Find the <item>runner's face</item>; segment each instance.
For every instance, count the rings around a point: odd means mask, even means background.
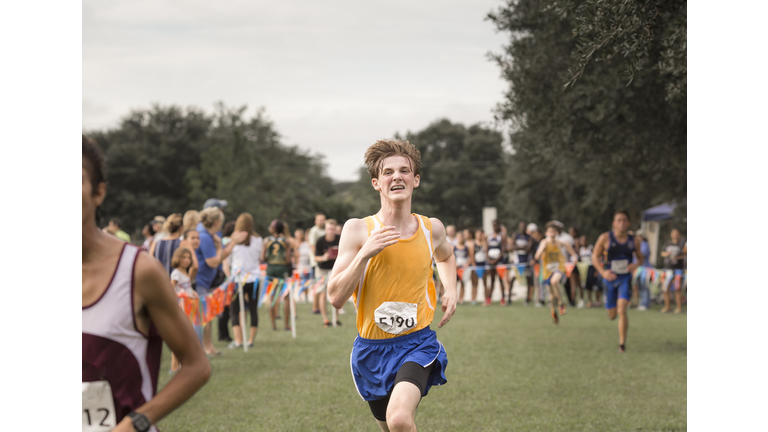
[[[404,201],[410,199],[414,188],[418,187],[420,179],[419,175],[415,175],[411,167],[411,161],[407,157],[401,156],[394,156],[386,158],[382,163],[381,171],[377,179],[372,180],[374,188],[380,192],[382,196],[393,201]]]
[[[318,228],[322,228],[324,227],[325,221],[326,219],[324,215],[317,215],[315,219],[315,224]]]
[[[518,231],[521,233],[525,233],[526,231],[526,223],[524,222],[520,222],[518,226]]]
[[[549,227],[548,229],[547,227],[546,234],[547,238],[552,239],[554,239],[558,234],[558,230],[553,227]]]
[[[671,240],[675,243],[677,243],[678,242],[680,237],[680,233],[677,229],[673,229],[670,234]]]
[[[623,234],[627,232],[630,226],[630,222],[626,215],[620,213],[615,215],[613,222],[613,227],[616,232]]]

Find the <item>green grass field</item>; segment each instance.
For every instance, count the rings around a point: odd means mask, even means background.
[[[630,326],[626,354],[618,354],[617,321],[609,321],[603,308],[570,309],[559,325],[552,324],[548,308],[523,307],[519,301],[510,307],[460,305],[452,321],[442,329],[435,328],[443,313],[437,312],[433,326],[448,353],[447,385],[432,388],[429,395],[422,400],[415,419],[421,431],[686,431],[687,315],[658,314],[658,307],[644,312],[629,310]],[[260,309],[260,330],[254,347],[247,354],[241,350],[228,350],[222,342],[215,345],[224,353],[211,359],[213,372],[210,381],[188,402],[158,424],[162,431],[379,431],[366,403],[359,398],[351,377],[349,359],[355,333],[353,305],[347,304],[342,327],[323,329],[319,316],[310,314],[309,304],[298,304],[297,340],[284,330],[271,331],[266,309]],[[165,347],[159,385],[160,389],[169,380],[170,352]]]

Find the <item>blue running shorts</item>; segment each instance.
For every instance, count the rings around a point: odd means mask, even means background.
[[[621,298],[630,301],[632,274],[627,274],[625,275],[617,275],[617,278],[612,282],[603,278],[605,289],[605,309],[612,309],[617,307],[617,298]]]
[[[445,371],[448,362],[445,347],[437,340],[436,332],[427,327],[421,330],[407,335],[389,339],[367,339],[357,336],[354,342],[350,360],[353,380],[361,398],[366,401],[378,400],[384,398],[392,391],[397,373],[401,366],[406,362],[415,362],[423,367],[427,367],[436,361],[434,370],[423,392],[422,397],[427,395],[432,385],[442,385],[447,382]]]
[[[564,278],[565,280],[565,275],[561,272],[558,269],[557,271],[553,271],[551,275],[545,280],[542,281],[542,285],[551,285],[551,281],[552,277],[556,274],[562,274],[561,281],[562,282]]]

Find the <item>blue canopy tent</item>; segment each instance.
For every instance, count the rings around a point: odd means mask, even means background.
[[[651,264],[656,266],[658,257],[658,253],[660,245],[660,241],[659,237],[661,229],[660,222],[675,220],[673,213],[677,205],[674,203],[665,203],[645,210],[643,212],[641,228],[645,232],[645,236],[648,242],[651,252],[649,259]]]
[[[666,203],[645,210],[643,213],[643,221],[664,221],[674,219],[673,213],[675,208],[677,207],[676,204],[666,204]]]

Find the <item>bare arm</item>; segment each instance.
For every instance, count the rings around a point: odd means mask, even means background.
[[[457,299],[456,286],[456,264],[452,246],[447,239],[444,226],[438,219],[430,218],[432,225],[432,236],[434,240],[434,258],[437,266],[437,270],[445,290],[442,299],[442,310],[444,313],[443,317],[437,327],[440,328],[449,322],[455,312]]]
[[[146,415],[151,423],[155,424],[194,395],[209,379],[211,372],[210,364],[188,320],[179,307],[167,274],[158,262],[142,253],[137,258],[135,273],[136,280],[134,297],[139,311],[137,322],[145,335],[151,321],[157,329],[160,335],[183,366],[155,397],[134,411]],[[134,431],[130,417],[125,417],[113,431]]]
[[[367,236],[367,223],[361,219],[351,219],[344,225],[341,236],[338,255],[330,275],[330,280],[328,284],[328,292],[332,305],[340,309],[354,292],[364,271],[368,260],[380,252],[386,247],[396,243],[400,235],[391,225],[372,231],[370,236]]]
[[[566,248],[566,249],[571,256],[572,259],[576,262],[578,262],[578,253],[577,255],[574,249],[570,243],[565,242],[564,244]]]
[[[592,257],[592,262],[593,266],[601,276],[607,280],[611,281],[616,279],[616,275],[609,270],[605,270],[601,259],[605,251],[605,245],[608,241],[609,237],[607,233],[603,233],[598,239],[595,244]]]

